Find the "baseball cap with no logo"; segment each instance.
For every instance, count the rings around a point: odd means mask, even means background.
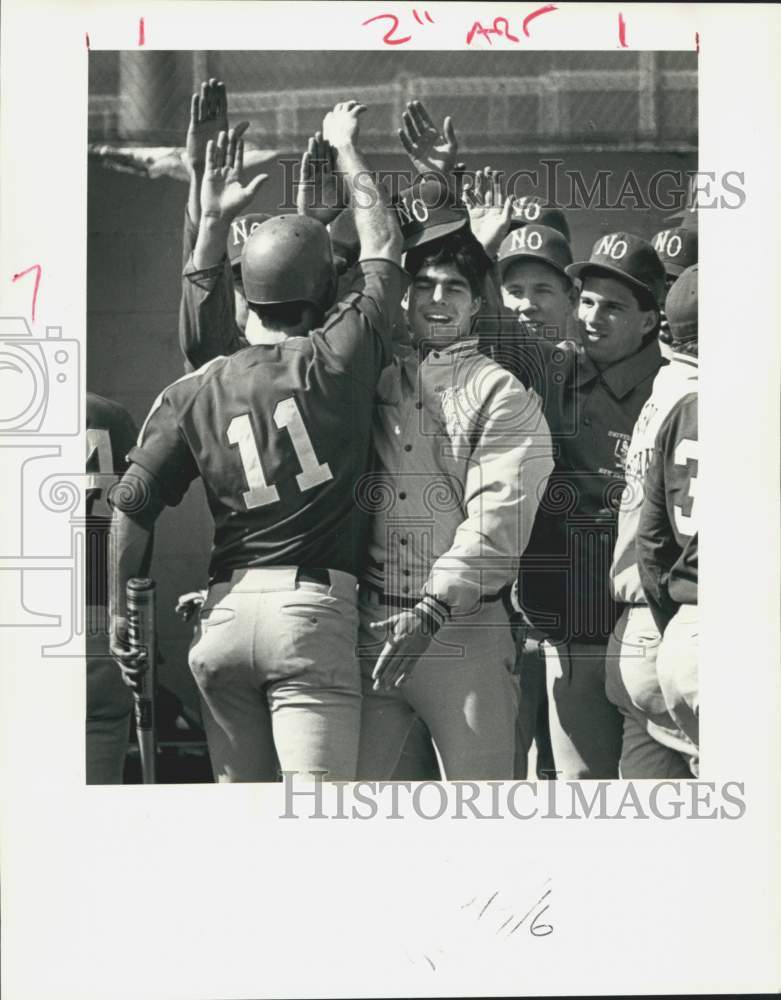
[[[566,269],[573,261],[571,249],[568,242],[560,232],[553,228],[544,225],[528,224],[509,233],[502,242],[498,254],[498,264],[503,275],[509,265],[518,260],[529,259],[541,261],[548,264],[566,276]]]
[[[622,280],[635,289],[641,289],[651,294],[658,308],[663,304],[665,293],[665,272],[661,260],[651,244],[637,236],[623,232],[604,235],[594,243],[590,258],[586,261],[575,262],[566,268],[566,273],[572,278],[581,278],[584,272],[597,271]]]
[[[419,245],[439,239],[469,225],[469,216],[466,207],[456,199],[456,195],[443,180],[433,177],[425,177],[401,192],[394,203],[404,242],[404,250],[408,250]]]
[[[542,197],[534,195],[515,198],[513,204],[513,210],[510,222],[510,231],[532,224],[546,226],[559,232],[569,243],[571,239],[570,229],[563,210],[554,206],[547,205]]]
[[[660,258],[667,274],[676,277],[680,275],[690,266],[698,262],[698,233],[696,229],[677,227],[660,231],[653,237],[652,244]]]

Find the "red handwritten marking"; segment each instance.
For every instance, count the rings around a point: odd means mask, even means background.
[[[413,15],[418,23],[422,25],[423,25],[423,22],[419,16],[416,10],[413,10]]]
[[[509,24],[506,18],[502,17],[497,17],[494,21],[493,27],[497,34],[503,34],[509,40],[516,42],[520,41],[519,37],[511,33],[509,29]],[[502,32],[500,32],[498,26],[499,24],[503,24],[504,28]]]
[[[699,32],[695,32],[696,51],[699,55],[700,49],[700,39]]]
[[[540,16],[557,10],[556,6],[552,4],[549,4],[534,11],[525,17],[523,23],[523,32],[526,37],[530,37],[528,26],[531,21]]]
[[[20,272],[13,275],[12,280],[14,282],[30,273],[32,271],[36,271],[32,302],[32,309],[31,314],[33,323],[35,323],[35,315],[37,296],[41,277],[42,269],[40,265],[36,264]]]
[[[424,11],[425,16],[429,23],[433,24],[434,22],[428,11]]]
[[[619,22],[619,43],[621,47],[625,48],[629,47],[626,41],[626,25],[623,17],[620,11],[618,16]]]
[[[475,36],[479,32],[492,46],[491,34],[504,35],[507,39],[517,43],[520,41],[519,37],[511,33],[509,29],[509,23],[505,17],[498,17],[494,19],[492,27],[486,29],[479,21],[474,23],[467,36],[466,41],[467,45],[471,44]],[[499,25],[503,25],[503,30],[500,30]]]
[[[91,48],[90,47],[90,41],[89,34],[85,32],[85,40],[87,49]]]
[[[484,36],[491,45],[493,44],[490,37],[490,33],[484,28],[480,22],[475,22],[466,37],[466,44],[470,46],[478,30]]]
[[[398,28],[399,21],[397,16],[392,14],[379,14],[361,23],[363,27],[378,20],[388,19],[393,22],[392,26],[385,34],[382,40],[385,45],[399,45],[408,42],[412,36],[406,36],[403,38],[393,38],[391,37]]]
[[[139,25],[138,46],[140,47],[145,45],[145,24],[144,19],[142,16],[139,21]]]

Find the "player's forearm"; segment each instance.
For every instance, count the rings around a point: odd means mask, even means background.
[[[232,219],[219,215],[209,215],[201,217],[195,248],[193,254],[193,262],[196,269],[201,270],[219,265],[226,253],[226,245]]]
[[[179,319],[179,343],[183,356],[192,370],[196,370],[215,357],[234,353],[243,346],[236,325],[233,282],[227,257],[221,270],[202,274],[195,271],[189,260],[184,272]]]
[[[195,226],[199,225],[201,213],[200,204],[200,190],[204,172],[203,166],[191,167],[190,174],[188,197],[188,212],[190,219]]]
[[[127,581],[135,576],[144,576],[148,573],[151,561],[153,533],[152,527],[143,526],[121,511],[116,510],[112,518],[109,553],[109,616],[112,628],[117,619],[127,617],[126,593]]]
[[[376,183],[365,157],[353,144],[337,147],[339,169],[343,173],[350,195],[356,229],[359,237],[362,259],[385,258],[400,264],[402,245],[402,238],[396,215],[391,207],[385,189]]]

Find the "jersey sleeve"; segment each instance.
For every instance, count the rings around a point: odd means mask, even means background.
[[[184,215],[183,233],[182,254],[182,269],[184,269],[188,261],[194,250],[197,239],[198,231],[198,225],[191,219],[188,206],[189,205],[185,204]]]
[[[179,321],[179,336],[180,348],[191,370],[196,370],[215,357],[234,353],[246,344],[236,324],[232,272],[226,255],[220,264],[201,270],[195,268],[191,251],[184,266]]]
[[[669,449],[674,446],[674,422],[675,410],[662,424],[656,439],[655,452],[645,476],[643,501],[637,534],[636,551],[639,576],[648,604],[658,628],[662,633],[677,610],[677,605],[671,598],[668,591],[669,571],[680,553],[669,518],[666,498],[665,467]]]
[[[138,435],[138,430],[131,416],[126,410],[122,409],[116,427],[116,436],[112,443],[112,451],[117,475],[123,474],[129,466],[128,455],[135,445]]]
[[[140,432],[137,445],[130,450],[129,459],[137,468],[136,473],[142,480],[151,477],[149,484],[169,507],[179,505],[190,484],[200,474],[197,465],[190,449],[180,432],[181,413],[174,395],[173,387],[169,387],[157,398]]]
[[[373,259],[359,262],[350,292],[333,309],[322,329],[313,331],[310,335],[319,354],[336,370],[349,373],[373,389],[381,371],[391,360],[391,344],[398,321],[398,309],[407,281],[407,276],[398,265],[387,260]]]

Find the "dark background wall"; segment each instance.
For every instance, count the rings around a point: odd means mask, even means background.
[[[157,393],[184,372],[177,336],[182,247],[181,230],[187,191],[184,182],[164,177],[153,180],[107,169],[96,159],[90,159],[88,178],[88,314],[87,387],[125,405],[140,426]],[[598,171],[610,171],[609,200],[614,203],[630,170],[636,175],[641,193],[647,194],[652,176],[660,170],[693,171],[697,166],[691,131],[696,129],[696,102],[684,113],[686,136],[682,131],[680,104],[665,98],[671,109],[665,118],[664,101],[657,93],[657,141],[651,144],[637,135],[637,93],[631,100],[614,92],[614,137],[598,144],[579,113],[568,113],[569,133],[557,138],[555,157],[564,161],[559,168],[558,202],[566,206],[571,196],[564,170],[578,171],[590,188]],[[205,585],[212,526],[200,484],[196,482],[179,508],[165,511],[158,524],[153,572],[158,584],[164,680],[193,706],[196,701],[185,658],[192,629],[173,616],[177,595]],[[549,141],[530,144],[523,129],[509,136],[506,116],[485,125],[485,148],[495,150],[489,155],[480,148],[479,108],[474,107],[463,149],[468,170],[489,164],[509,175],[520,169],[543,171],[536,190],[547,195],[542,157],[554,157]],[[91,140],[121,142],[115,108],[122,97],[140,101],[147,81],[143,59],[119,72],[118,53],[96,53],[100,62],[91,66]],[[665,226],[666,212],[659,208],[636,208],[628,195],[622,208],[579,208],[569,213],[575,257],[586,254],[601,233],[623,229],[648,237]],[[220,71],[233,95],[237,89],[229,74],[232,67],[242,84],[245,104],[262,104],[263,93],[290,84],[290,60],[276,52],[277,71],[268,79],[269,61],[264,59],[266,80],[246,79],[258,65],[258,55],[206,53],[195,64],[196,70]],[[415,60],[390,59],[390,53],[373,53],[360,71],[347,61],[338,69],[329,57],[320,77],[314,73],[320,54],[310,53],[310,87],[325,79],[329,88],[339,83],[398,81],[400,71],[434,73],[426,53],[414,53]],[[187,122],[181,95],[190,91],[194,54],[186,53],[156,67],[177,67],[177,87],[165,89],[159,78],[153,92],[171,96],[167,113],[179,124],[168,140],[182,146]],[[261,168],[270,175],[252,209],[274,214],[290,195],[284,188],[285,171],[275,160]],[[282,158],[301,153],[296,125],[293,140],[260,116],[251,128],[259,145],[279,150]],[[397,147],[389,125],[372,133],[373,163],[383,170],[409,170],[407,158],[387,151]],[[583,54],[537,53],[540,74],[572,67],[583,72]],[[468,54],[435,53],[438,59],[449,58],[445,80],[464,80],[478,65]],[[436,98],[436,115],[452,112],[458,126],[461,98],[446,99]],[[509,73],[514,64],[507,59],[480,64],[480,72]],[[629,61],[604,58],[594,72],[612,68],[624,73]],[[297,105],[316,103],[324,94],[310,91],[301,94]],[[681,81],[681,57],[679,53],[670,79]],[[664,53],[655,64],[664,80]],[[677,138],[662,139],[664,129],[676,131]],[[672,185],[668,182],[659,190],[671,195]],[[528,180],[519,193],[533,193]],[[364,117],[369,132],[372,109]],[[498,150],[526,149],[522,154]]]

